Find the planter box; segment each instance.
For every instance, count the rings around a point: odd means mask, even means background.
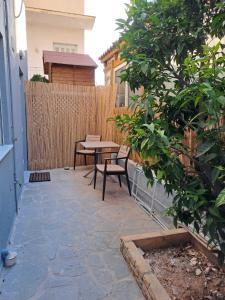
[[[187,243],[187,242],[191,243],[194,248],[203,253],[204,253],[211,263],[217,264],[217,259],[210,249],[209,249],[204,241],[194,235],[185,229],[179,229],[164,231],[156,233],[127,236],[121,238],[121,250],[122,254],[133,274],[144,296],[148,300],[171,300],[168,294],[157,278],[152,271],[150,266],[146,260],[143,257],[138,248],[144,251],[147,251],[151,249],[164,248],[181,245]],[[185,273],[184,276],[185,279]]]

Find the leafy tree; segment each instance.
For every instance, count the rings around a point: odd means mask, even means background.
[[[121,56],[127,63],[127,69],[121,76],[121,80],[128,81],[132,90],[144,87],[144,93],[140,96],[133,96],[134,111],[132,115],[122,115],[115,118],[117,126],[127,132],[129,142],[134,150],[138,152],[143,162],[143,168],[149,183],[153,183],[154,175],[159,182],[163,182],[167,192],[175,194],[173,205],[167,212],[174,217],[175,226],[178,220],[187,225],[193,224],[197,232],[201,231],[210,238],[209,242],[219,247],[218,256],[221,263],[225,256],[225,130],[224,120],[225,110],[225,62],[224,45],[220,39],[225,35],[225,5],[223,1],[189,0],[157,0],[152,2],[145,0],[132,0],[131,4],[127,6],[127,20],[118,19],[118,24],[121,34],[121,39],[125,42],[121,50]],[[195,147],[191,149],[184,142],[184,136],[191,132],[195,138]],[[188,160],[190,165],[184,165],[180,159],[180,154]]]

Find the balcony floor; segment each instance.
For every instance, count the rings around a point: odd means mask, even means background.
[[[18,252],[17,263],[12,269],[2,269],[0,285],[0,299],[9,300],[103,300],[131,300],[144,299],[120,252],[119,245],[119,236],[162,230],[128,195],[127,189],[119,187],[118,183],[108,179],[106,189],[105,202],[101,201],[102,179],[99,174],[96,191],[92,186],[88,186],[89,179],[83,178],[84,168],[78,168],[75,173],[73,170],[66,171],[62,169],[51,170],[51,182],[37,183],[27,183],[24,188],[19,214],[16,220],[12,236],[12,243],[11,248]]]

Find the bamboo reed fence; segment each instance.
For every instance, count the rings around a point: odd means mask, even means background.
[[[30,170],[34,170],[58,168],[73,165],[74,142],[83,138],[88,134],[100,134],[103,140],[111,140],[122,144],[123,138],[119,133],[112,122],[106,121],[116,113],[120,113],[120,109],[115,109],[116,90],[116,86],[77,86],[61,84],[33,82],[27,81],[25,85],[26,101],[27,127],[28,153],[28,165]],[[128,110],[125,108],[121,108],[121,113]],[[82,165],[82,157],[77,163]]]

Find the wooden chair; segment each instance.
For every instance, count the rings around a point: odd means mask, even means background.
[[[99,135],[87,135],[85,139],[83,140],[79,140],[75,142],[74,157],[74,169],[75,171],[76,163],[76,156],[78,155],[82,155],[84,158],[85,165],[87,165],[87,156],[91,156],[95,157],[95,155],[96,151],[94,150],[82,149],[78,149],[78,146],[80,142],[89,142],[93,141],[94,142],[101,141],[101,136]]]
[[[117,175],[119,180],[120,188],[121,186],[121,175],[125,175],[130,196],[131,196],[131,190],[130,185],[127,168],[127,165],[130,152],[130,148],[124,145],[121,145],[119,150],[115,158],[106,158],[104,164],[97,164],[95,165],[94,184],[94,190],[96,186],[97,172],[99,172],[103,174],[103,187],[102,200],[104,201],[105,194],[106,180],[107,175]],[[124,167],[123,167],[117,163],[120,161],[124,161]],[[100,154],[109,153],[116,153],[114,152],[104,152]],[[115,161],[115,164],[111,164],[112,161]]]

